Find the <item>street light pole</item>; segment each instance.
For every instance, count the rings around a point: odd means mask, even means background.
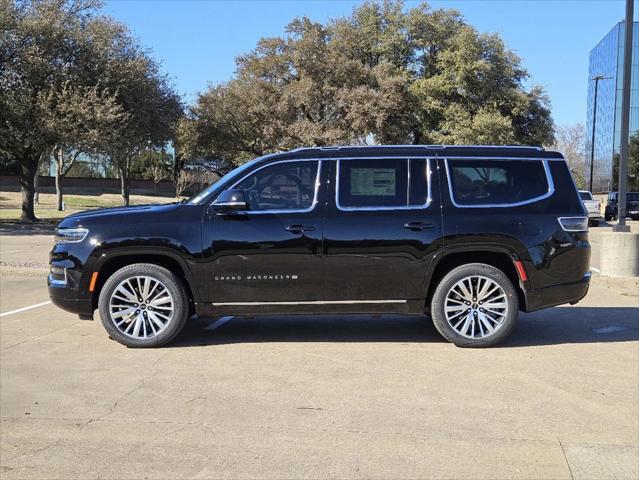
[[[630,98],[630,90],[632,66],[632,55],[634,16],[634,0],[626,0],[625,38],[624,47],[624,62],[622,96],[621,134],[618,200],[618,223],[613,229],[613,231],[626,232],[631,231],[625,220],[626,210],[627,176],[629,145]]]
[[[595,81],[594,94],[594,101],[593,110],[591,148],[590,166],[589,187],[589,191],[592,192],[593,190],[593,180],[594,164],[595,142],[596,117],[597,111],[598,89],[598,84],[600,80],[607,79],[611,77],[605,77],[602,75],[596,75],[591,79]]]

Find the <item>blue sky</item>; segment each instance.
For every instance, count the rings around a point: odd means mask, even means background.
[[[305,15],[318,22],[349,14],[359,2],[348,0],[277,0],[196,1],[188,0],[112,0],[106,2],[105,11],[129,26],[143,45],[150,48],[174,81],[177,88],[188,100],[193,100],[197,92],[205,90],[208,83],[227,81],[235,71],[235,57],[252,49],[260,37],[282,35],[286,24],[295,17]],[[500,33],[509,48],[517,52],[531,75],[530,83],[544,86],[551,99],[554,119],[558,125],[585,122],[589,50],[624,16],[624,2],[619,0],[580,1],[550,0],[524,1],[442,0],[429,2],[434,8],[454,8],[462,12],[468,22],[480,31]],[[419,2],[407,1],[407,8]]]

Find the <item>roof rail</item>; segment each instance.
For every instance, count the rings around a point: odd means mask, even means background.
[[[301,147],[291,150],[292,151],[315,149],[323,151],[338,151],[342,149],[353,148],[373,148],[377,147],[392,148],[413,148],[440,149],[465,147],[472,148],[506,149],[526,149],[538,151],[544,151],[544,148],[540,146],[512,145],[422,145],[404,144],[402,145],[355,145],[333,146],[307,147]]]

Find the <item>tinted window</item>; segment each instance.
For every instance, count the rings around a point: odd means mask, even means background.
[[[303,162],[286,162],[264,167],[240,182],[233,188],[246,191],[251,210],[257,211],[272,210],[302,210],[310,208],[314,201],[318,169],[318,162],[311,161]]]
[[[340,207],[351,208],[385,208],[415,206],[422,206],[426,204],[428,199],[428,178],[427,163],[425,159],[365,159],[339,160],[339,179],[338,202]]]
[[[542,161],[534,160],[530,161],[524,160],[506,161],[500,160],[448,160],[450,179],[455,202],[461,205],[490,205],[509,204],[527,201],[542,196],[548,192],[549,186]]]
[[[589,193],[591,192],[579,192],[580,196],[582,200],[592,200],[592,195]]]
[[[639,193],[628,193],[626,199],[627,197],[627,201],[633,201],[631,202],[639,201]]]

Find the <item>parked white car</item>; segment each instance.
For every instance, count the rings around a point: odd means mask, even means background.
[[[590,191],[580,190],[579,193],[583,203],[587,210],[588,214],[588,222],[590,226],[598,226],[600,221],[602,220],[601,207],[601,201],[593,199],[592,193]]]

